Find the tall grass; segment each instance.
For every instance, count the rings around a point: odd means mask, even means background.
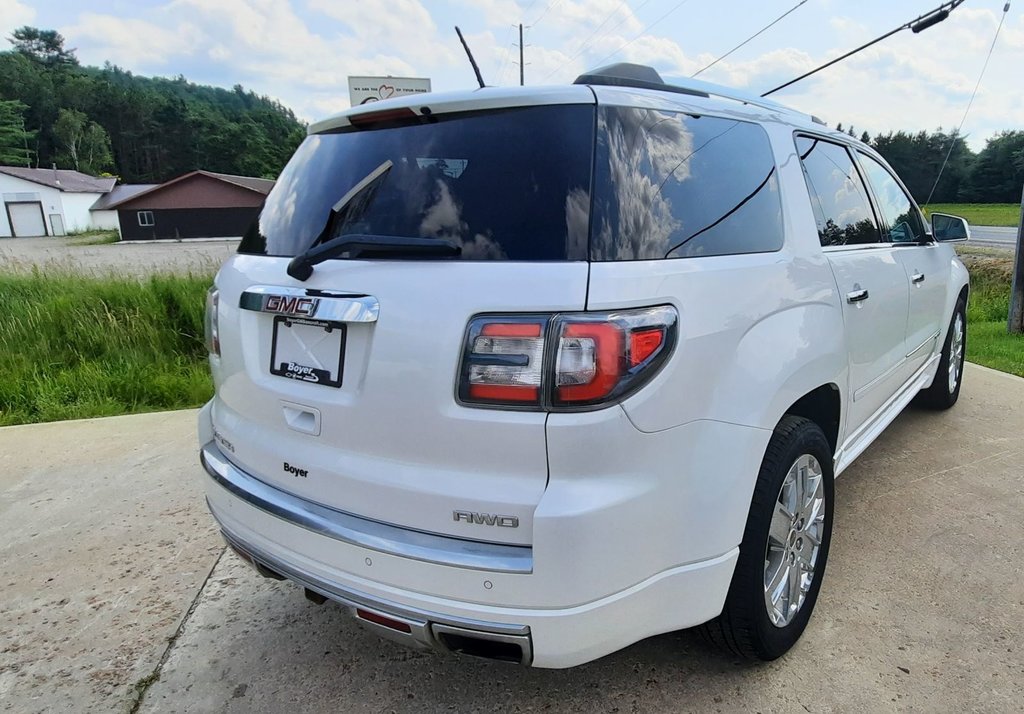
[[[25,275],[0,274],[0,425],[111,415],[197,406],[213,394],[203,341],[204,296],[213,276],[156,275],[143,281],[127,277],[86,278],[66,273],[56,274],[37,270]]]
[[[967,359],[989,367],[1024,377],[1024,335],[1008,334],[1007,327],[1012,270],[1012,259],[1009,254],[1001,251],[982,252],[965,248],[959,251],[971,274],[971,288],[967,312],[968,324]]]

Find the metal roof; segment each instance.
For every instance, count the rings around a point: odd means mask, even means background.
[[[0,173],[70,193],[106,193],[112,190],[116,182],[116,178],[103,178],[91,176],[77,171],[60,169],[29,168],[8,166],[0,166]]]
[[[268,194],[275,184],[274,180],[217,173],[203,170],[196,170],[170,180],[162,184],[150,185],[123,197],[110,201],[105,205],[103,209],[113,209],[143,196],[157,192],[191,178],[198,176],[204,176],[237,186],[264,196]]]
[[[90,210],[109,210],[116,204],[129,199],[145,191],[155,188],[158,184],[126,184],[122,185],[117,185],[109,192],[100,197],[90,208]]]

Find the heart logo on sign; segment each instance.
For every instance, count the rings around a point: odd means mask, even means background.
[[[381,99],[385,99],[389,98],[395,94],[395,87],[388,85],[381,85],[378,89],[378,93]]]

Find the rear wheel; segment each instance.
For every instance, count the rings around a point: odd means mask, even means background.
[[[745,658],[771,660],[787,652],[802,634],[812,613],[822,582],[830,543],[833,507],[833,473],[831,448],[821,428],[806,418],[786,416],[775,429],[761,466],[736,567],[725,605],[720,616],[701,626],[700,631],[711,642]]]
[[[936,375],[931,386],[921,391],[915,400],[919,405],[934,409],[948,409],[957,402],[961,387],[965,357],[967,336],[966,307],[964,299],[960,298],[957,302],[946,338]]]

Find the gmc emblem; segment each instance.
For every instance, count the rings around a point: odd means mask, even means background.
[[[470,524],[478,524],[492,526],[511,528],[517,528],[519,525],[519,520],[517,516],[500,515],[459,510],[453,510],[453,520],[457,522],[461,521]]]
[[[272,295],[268,295],[265,299],[263,310],[269,312],[310,317],[314,316],[319,303],[319,298]]]

